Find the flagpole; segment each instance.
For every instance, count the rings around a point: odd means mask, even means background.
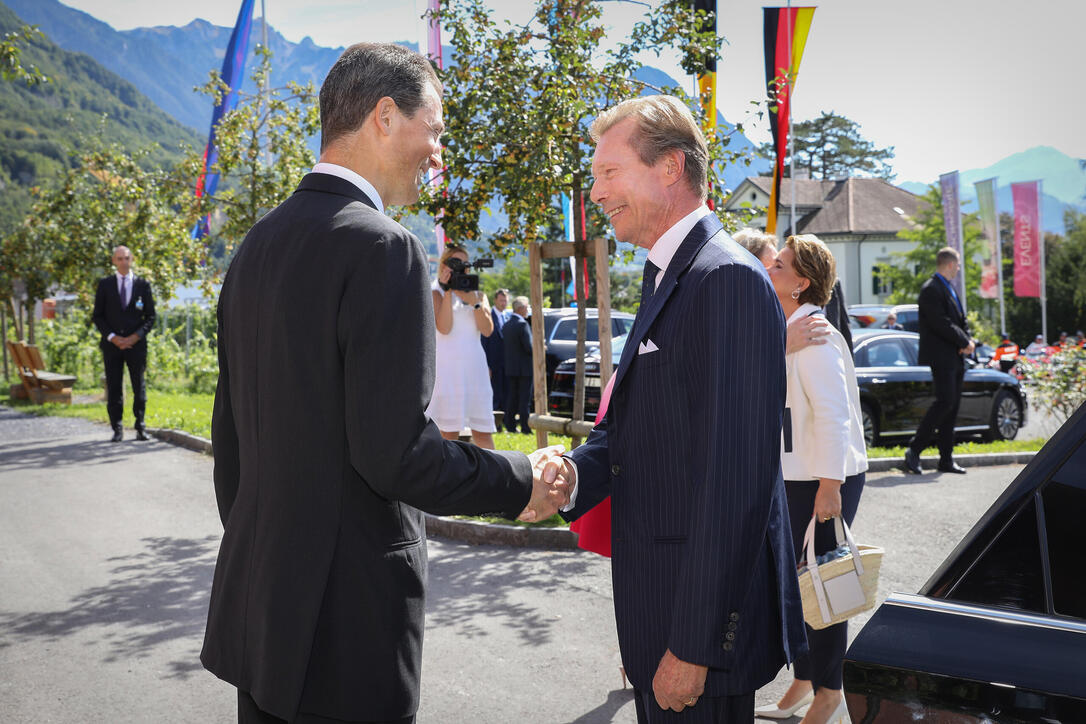
[[[1040,294],[1042,325],[1042,332],[1046,344],[1048,343],[1047,324],[1046,295],[1045,245],[1044,229],[1043,222],[1043,179],[1037,182],[1037,200],[1038,232],[1040,252]]]
[[[1002,267],[1002,251],[1001,232],[996,178],[992,181],[992,192],[995,221],[995,226],[994,231],[996,236],[997,272],[1000,313],[1000,335],[1008,333],[1005,318],[1004,285]]]
[[[790,176],[791,196],[790,223],[790,234],[795,235],[796,199],[796,187],[794,145],[794,129],[792,108],[794,103],[794,78],[792,70],[794,65],[792,33],[793,25],[791,10],[791,0],[787,0],[788,13],[787,36],[789,64],[788,73],[788,89],[789,99],[788,108],[789,140]]]

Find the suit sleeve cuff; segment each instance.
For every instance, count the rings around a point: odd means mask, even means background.
[[[106,341],[111,341],[116,335],[115,333],[109,333],[106,339],[108,340]]]
[[[576,504],[579,488],[576,484],[579,477],[579,471],[576,463],[570,456],[562,456],[568,462],[574,473],[574,487],[570,497],[570,502],[559,510],[562,512],[568,512],[573,510],[576,506]]]

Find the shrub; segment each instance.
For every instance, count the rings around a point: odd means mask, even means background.
[[[1021,365],[1026,377],[1034,391],[1033,400],[1042,408],[1061,420],[1065,420],[1086,402],[1086,349],[1075,346],[1070,346],[1059,351],[1046,360],[1034,361],[1027,360]]]

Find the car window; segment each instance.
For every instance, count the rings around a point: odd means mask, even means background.
[[[1086,509],[1086,444],[1080,444],[1078,448],[1053,476],[1043,490],[1042,495],[1054,612],[1086,620],[1086,578],[1082,574],[1082,511]]]
[[[864,366],[875,367],[901,367],[912,366],[906,347],[896,338],[890,339],[875,339],[865,347],[866,357]]]
[[[629,331],[631,320],[623,318],[612,318],[613,337],[617,337],[625,334]]]
[[[577,318],[567,318],[559,321],[551,338],[553,341],[576,341],[577,337]],[[599,342],[598,327],[598,318],[586,318],[586,342]]]

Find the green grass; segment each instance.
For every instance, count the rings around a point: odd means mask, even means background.
[[[1048,440],[1042,438],[995,441],[987,443],[978,441],[958,442],[954,448],[955,454],[982,454],[1039,451]],[[868,448],[867,454],[869,459],[903,457],[906,447],[902,446]],[[922,456],[938,456],[938,450],[934,447],[928,447],[922,452]]]

